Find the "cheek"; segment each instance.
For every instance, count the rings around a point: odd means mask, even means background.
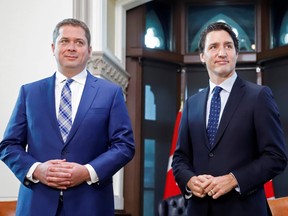
[[[206,53],[202,55],[201,54],[200,58],[203,63],[206,63],[204,62],[209,61],[209,57],[210,58],[208,54]]]

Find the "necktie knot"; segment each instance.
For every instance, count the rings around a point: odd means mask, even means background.
[[[66,83],[64,84],[68,84],[66,85],[70,86],[70,84],[75,80],[71,79],[66,79]]]
[[[213,91],[215,92],[212,94],[219,95],[222,89],[220,86],[215,86]]]

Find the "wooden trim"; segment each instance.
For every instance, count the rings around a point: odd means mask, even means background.
[[[183,62],[183,56],[174,52],[168,52],[170,51],[152,49],[144,48],[136,47],[138,48],[133,48],[127,49],[126,57],[143,58],[148,58],[158,60],[171,62],[180,64],[181,63]]]
[[[256,61],[256,53],[248,52],[250,53],[239,53],[238,55],[238,59],[237,63],[255,63]],[[202,64],[202,63],[200,59],[199,54],[186,54],[188,55],[184,55],[183,59],[183,63],[186,64]]]
[[[129,213],[134,216],[141,215],[142,205],[142,197],[140,192],[141,188],[142,177],[141,173],[142,158],[141,151],[141,143],[142,113],[142,67],[138,60],[133,58],[126,58],[126,69],[131,75],[130,79],[130,83],[128,87],[127,94],[127,105],[129,114],[131,119],[132,127],[134,132],[135,146],[136,149],[134,159],[125,167],[124,178],[124,208],[126,213]]]
[[[288,56],[288,45],[287,45],[285,46],[284,46],[268,50],[264,51],[261,52],[257,54],[257,62],[259,63],[263,63],[265,61],[273,60],[281,58],[286,57]]]
[[[124,213],[129,214],[133,216],[142,215],[142,197],[140,191],[142,187],[142,166],[141,144],[142,112],[142,67],[137,56],[143,52],[142,47],[144,43],[145,19],[145,4],[127,11],[126,18],[126,70],[130,75],[129,84],[127,90],[127,106],[134,134],[135,146],[135,155],[132,161],[125,167],[124,178]]]

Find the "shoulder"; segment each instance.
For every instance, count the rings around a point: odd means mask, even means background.
[[[92,75],[89,71],[87,77],[88,81],[89,80],[95,81],[94,82],[101,87],[112,89],[116,89],[114,90],[121,88],[119,85],[109,80],[107,80],[98,76],[96,76]]]
[[[206,98],[208,95],[209,91],[209,87],[207,87],[203,89],[199,89],[199,91],[189,97],[187,101],[189,102],[191,101],[198,100],[202,98]]]
[[[270,104],[270,102],[275,100],[273,94],[272,89],[271,91],[270,87],[263,85],[259,85],[246,80],[240,80],[242,84],[241,84],[245,93],[245,97],[249,99],[251,102],[252,104],[253,100],[255,103],[263,102],[267,102],[267,100]],[[237,93],[239,93],[239,91],[234,91]]]
[[[54,75],[38,80],[34,81],[24,84],[23,84],[21,88],[26,89],[32,89],[44,86],[50,85],[54,85],[55,79],[55,73]]]
[[[239,77],[238,77],[235,83],[236,89],[238,85],[241,89],[243,87],[246,91],[252,94],[258,94],[262,92],[272,93],[270,87],[264,85],[260,85],[243,79]]]

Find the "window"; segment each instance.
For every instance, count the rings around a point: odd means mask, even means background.
[[[255,5],[224,6],[198,6],[192,5],[188,7],[187,24],[187,36],[188,40],[187,49],[188,53],[194,52],[198,52],[198,45],[200,34],[205,27],[212,22],[221,21],[231,25],[239,40],[239,44],[240,52],[255,52],[256,48],[255,43]],[[242,15],[245,14],[245,16]]]
[[[144,205],[143,203],[144,216],[150,216],[154,214],[154,200],[155,180],[155,144],[156,146],[155,140],[149,139],[145,139],[144,142],[144,195]]]
[[[274,48],[286,45],[288,44],[288,2],[284,0],[280,0],[278,4],[272,4],[271,9],[271,39],[270,48]]]
[[[166,4],[153,2],[149,2],[147,5],[146,10],[146,22],[145,41],[145,45],[147,48],[165,50],[170,51],[172,50],[171,33],[171,6]]]

